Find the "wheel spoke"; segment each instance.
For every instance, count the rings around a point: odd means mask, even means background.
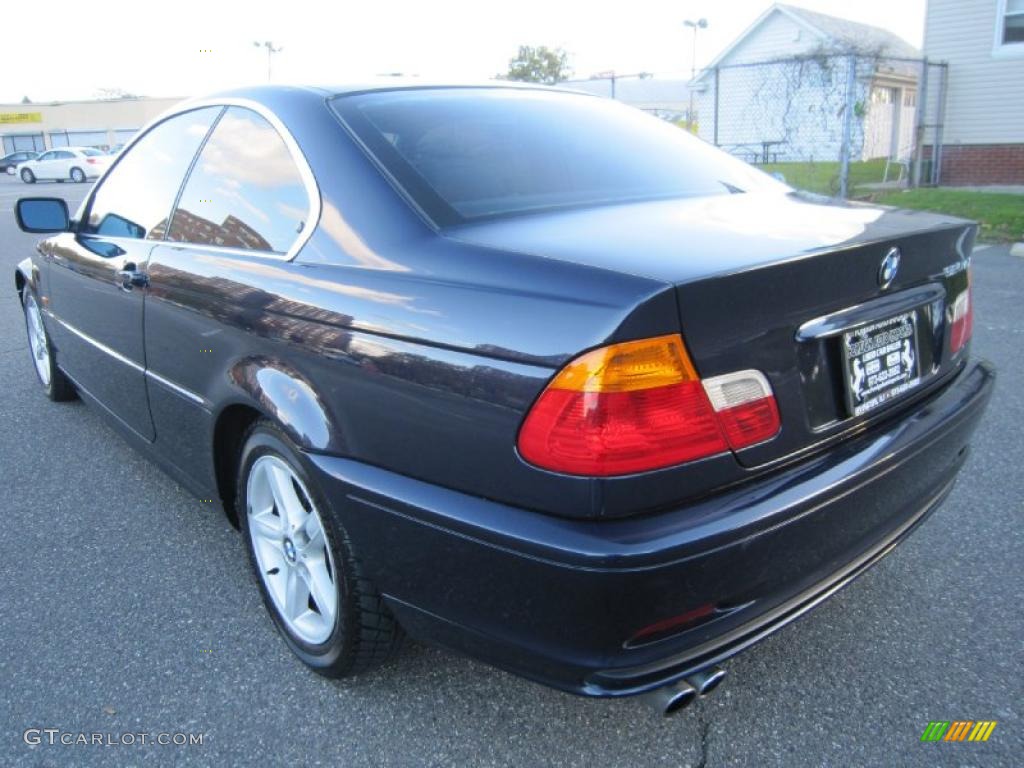
[[[288,530],[296,530],[302,523],[306,513],[296,493],[292,483],[292,476],[285,467],[274,464],[269,468],[270,486],[278,512],[287,526]]]
[[[323,529],[318,514],[312,513],[307,516],[301,531],[305,534],[306,539],[305,543],[301,546],[301,554],[307,558],[322,558],[324,554],[325,540]]]
[[[285,533],[284,522],[281,518],[274,515],[271,508],[260,512],[251,514],[249,522],[254,536],[275,543],[279,548]]]
[[[284,609],[286,617],[293,621],[297,620],[308,608],[309,589],[304,580],[300,575],[296,567],[289,567],[287,571],[284,600],[285,604]]]
[[[288,562],[279,543],[266,539],[254,540],[254,546],[258,549],[261,574],[264,578],[269,575],[279,575],[281,579],[278,583],[282,583],[284,575],[289,566]]]
[[[308,585],[310,593],[324,621],[333,625],[335,608],[337,603],[336,588],[330,578],[325,563],[313,564],[308,570]]]

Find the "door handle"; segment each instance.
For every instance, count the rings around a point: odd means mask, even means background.
[[[127,262],[115,273],[120,286],[124,290],[129,291],[136,287],[145,287],[149,281],[146,273],[138,269],[137,265],[133,262]]]

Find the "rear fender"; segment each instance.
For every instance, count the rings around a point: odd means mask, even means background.
[[[262,357],[240,360],[229,371],[229,380],[242,399],[279,424],[293,442],[303,449],[327,453],[343,453],[342,447],[339,443],[339,433],[328,409],[309,381],[296,370],[281,361]]]

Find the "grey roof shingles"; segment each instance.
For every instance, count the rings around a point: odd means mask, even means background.
[[[910,58],[921,58],[921,51],[891,31],[882,28],[808,10],[788,4],[777,4],[777,7],[797,16],[823,33],[840,47],[880,53],[886,56]]]

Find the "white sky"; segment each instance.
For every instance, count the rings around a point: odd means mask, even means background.
[[[503,72],[520,44],[559,46],[569,51],[576,77],[607,70],[689,75],[692,33],[681,21],[706,17],[710,27],[699,34],[697,64],[709,61],[771,4],[766,0],[524,0],[497,3],[486,0],[385,0],[376,4],[315,0],[179,0],[167,5],[134,0],[97,0],[87,3],[53,0],[0,44],[0,102],[18,102],[26,94],[35,101],[94,97],[99,88],[116,88],[149,96],[190,96],[237,85],[266,82],[266,52],[252,43],[269,39],[284,49],[274,57],[274,81],[338,83],[392,71],[443,79],[476,80]],[[922,42],[925,0],[790,0],[794,5],[887,28],[919,47]]]

